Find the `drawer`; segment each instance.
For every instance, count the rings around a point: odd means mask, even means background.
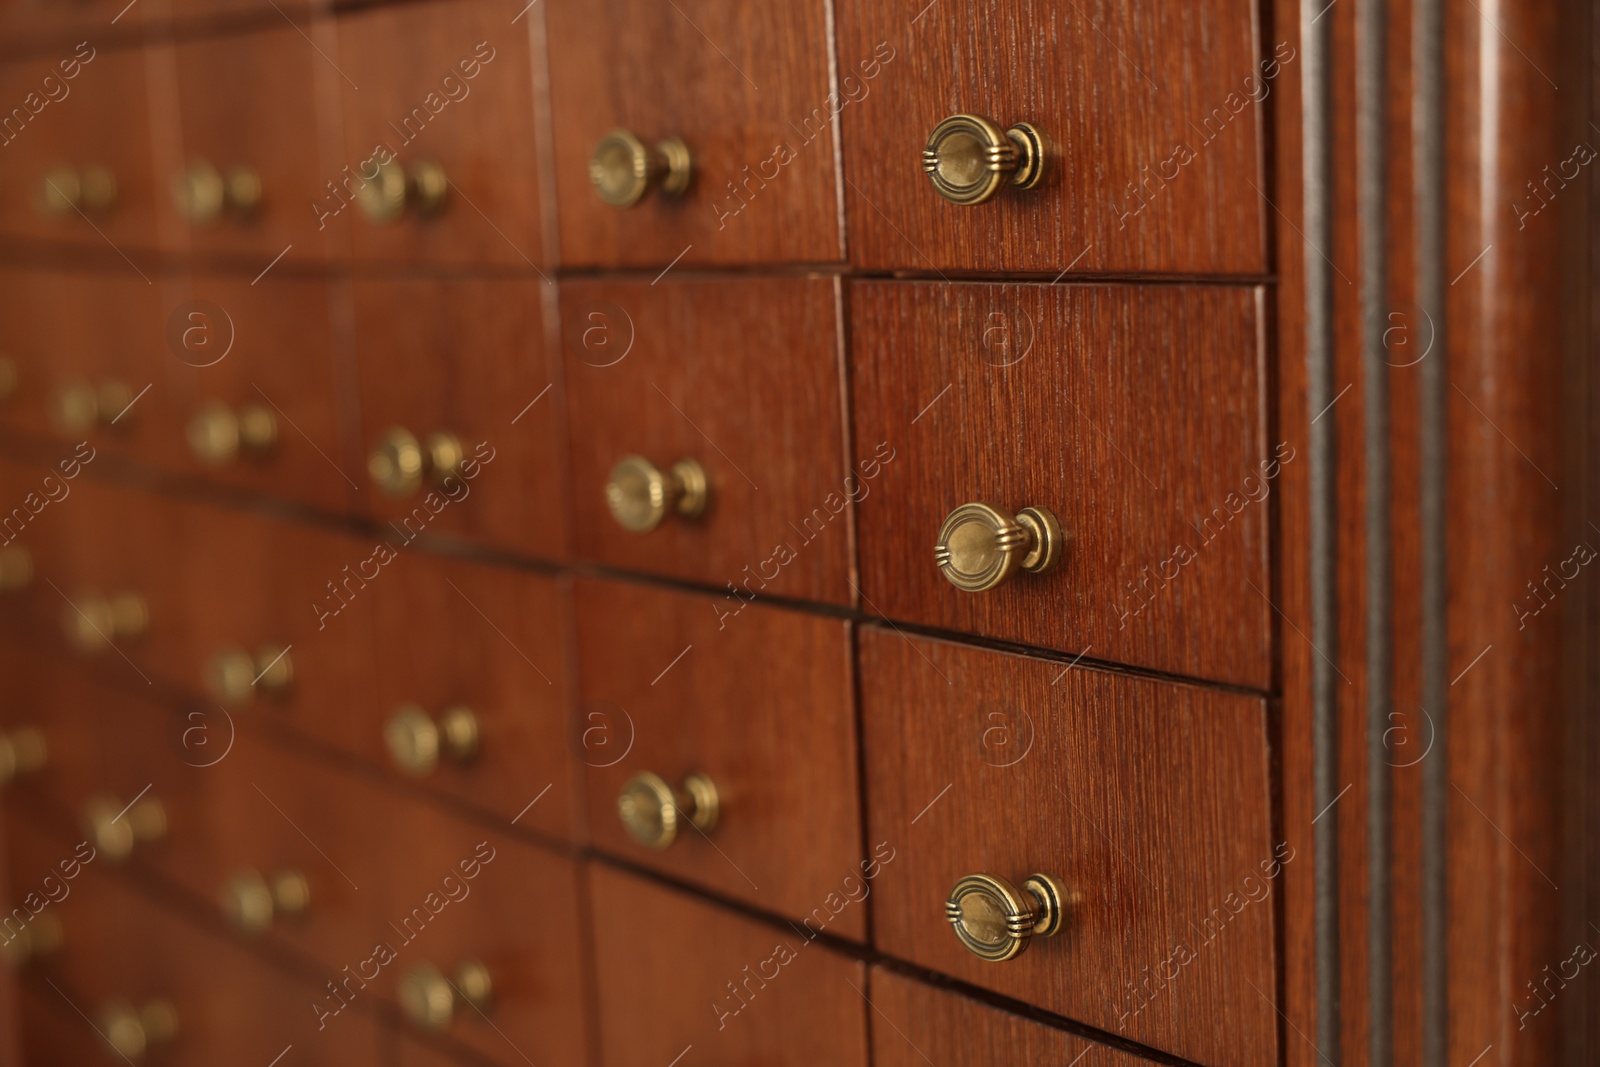
[[[492,280],[353,283],[354,335],[361,386],[361,425],[367,461],[368,505],[393,533],[384,535],[398,548],[421,536],[464,538],[548,559],[563,558],[566,548],[559,405],[543,336],[545,290],[532,281]],[[454,450],[429,447],[447,437],[459,446]],[[447,456],[464,457],[453,469]]]
[[[343,118],[343,157],[329,173],[334,182],[312,197],[318,220],[347,234],[356,259],[386,263],[493,264],[528,272],[547,262],[541,224],[541,176],[545,164],[537,149],[529,27],[540,19],[537,8],[513,24],[521,3],[459,0],[374,8],[338,18]]]
[[[1255,36],[1259,13],[1249,0],[1177,5],[1155,0],[1092,0],[1066,6],[1046,0],[960,0],[923,9],[908,21],[905,8],[866,0],[840,0],[838,46],[841,81],[856,76],[860,97],[840,114],[853,265],[868,269],[1189,273],[1260,273],[1267,270],[1262,133],[1266,100],[1296,53],[1286,42],[1270,56]],[[998,191],[962,173],[964,163],[983,171],[982,150],[992,145],[1027,160],[1004,132],[1020,123],[1036,128],[1045,165],[1025,190],[1000,171],[993,174]],[[920,164],[928,148],[947,169],[956,202],[942,197]],[[961,114],[987,119],[987,128],[948,128],[932,139],[942,120]],[[902,54],[871,80],[869,66],[886,48]],[[990,192],[987,202],[965,201]]]
[[[595,961],[601,1043],[599,1062],[605,1067],[672,1062],[692,1045],[694,1063],[720,1067],[757,1063],[774,1067],[809,1067],[816,1064],[863,1067],[867,1061],[865,965],[785,927],[771,927],[684,894],[595,863],[589,869],[593,915],[606,917],[595,925]]]
[[[231,255],[247,265],[252,278],[281,255],[286,262],[326,260],[344,234],[324,224],[312,207],[326,194],[325,182],[337,179],[338,164],[332,158],[334,130],[318,107],[318,88],[325,85],[331,98],[339,73],[329,66],[335,47],[329,25],[301,17],[306,26],[283,25],[178,44],[174,47],[181,153],[166,162],[171,172],[163,175],[164,206],[197,253]]]
[[[1296,451],[1267,441],[1259,291],[1248,288],[1193,286],[948,285],[868,282],[854,285],[851,298],[856,442],[887,441],[900,458],[883,466],[874,490],[858,504],[862,600],[869,609],[895,619],[1263,689],[1270,684],[1269,502],[1272,480]],[[1050,571],[1029,574],[1019,515],[1024,508],[1044,508],[1058,518],[1064,544]],[[961,580],[999,586],[971,593],[947,580],[933,553],[947,518],[971,502],[995,507],[987,516],[969,509],[952,519]],[[1010,556],[995,546],[1015,536]]]
[[[552,0],[542,6],[548,37],[561,259],[565,266],[647,266],[839,261],[843,256],[833,118],[841,104],[830,79],[830,16],[823,0],[770,5],[756,11],[738,0],[705,0],[663,5],[647,0]],[[676,138],[688,158],[687,186],[679,196],[665,191],[683,171],[656,167],[661,176],[630,209],[602,200],[591,178],[591,163],[601,163],[614,199],[623,202],[642,191],[631,179],[633,166],[655,167],[662,142]],[[614,131],[625,131],[633,140],[607,138]]]
[[[873,1063],[879,1067],[916,1067],[929,1061],[944,1067],[1011,1067],[1016,1064],[1061,1064],[1082,1067],[1145,1067],[1150,1062],[1015,1015],[954,992],[942,989],[877,966],[871,970],[871,998],[879,1019],[890,1024],[873,1028]]]
[[[562,284],[563,347],[569,403],[575,541],[588,559],[617,567],[651,572],[728,589],[731,609],[743,598],[778,595],[850,604],[851,505],[872,489],[870,479],[844,455],[836,282],[824,279],[742,279],[645,283],[574,282]],[[675,507],[650,507],[648,472],[615,479],[634,529],[624,527],[607,502],[615,468],[627,456],[640,456],[670,481],[680,460],[694,460],[704,474],[704,509],[692,519],[683,513],[685,495]]]
[[[74,58],[75,44],[63,43],[73,36],[81,40],[86,34],[93,34],[97,43],[107,25],[115,21],[114,31],[125,29],[137,33],[142,24],[156,24],[165,18],[167,0],[156,0],[148,5],[143,0],[124,11],[126,0],[94,0],[80,4],[60,5],[47,0],[5,0],[0,5],[0,38],[13,44],[31,41],[52,41],[53,45],[34,45],[29,51],[50,55],[53,61],[47,65],[58,81],[36,87],[41,99],[62,93],[56,82],[76,80],[75,67],[60,64]],[[28,106],[18,97],[6,101],[5,107]],[[7,143],[5,137],[0,136],[0,143]]]
[[[48,908],[58,913],[62,934],[60,949],[31,966],[27,984],[33,997],[62,999],[71,1010],[48,1013],[23,1031],[30,1064],[116,1063],[129,1058],[98,1038],[96,1054],[86,1059],[64,1058],[62,1052],[79,1053],[85,1045],[64,1028],[81,1027],[83,1033],[125,1034],[132,1020],[111,1026],[107,1011],[118,1000],[135,1009],[157,999],[166,1000],[176,1017],[176,1032],[164,1042],[147,1032],[149,1060],[178,1067],[223,1062],[268,1062],[292,1045],[300,1062],[334,1065],[381,1062],[388,1043],[371,1017],[356,1015],[320,1029],[309,1007],[319,995],[315,986],[281,972],[224,939],[179,917],[180,902],[159,903],[110,876],[96,857],[65,885],[68,894]],[[26,879],[71,855],[75,846],[71,838],[46,837],[23,826],[13,837],[11,857],[19,875]]]
[[[568,620],[571,613],[564,590],[546,576],[418,554],[401,561],[393,575],[372,584],[376,676],[363,704],[372,713],[360,715],[365,732],[359,750],[365,758],[427,788],[537,832],[564,839],[572,834],[572,787],[566,716],[570,701]]]
[[[869,838],[892,843],[896,857],[879,871],[872,898],[876,946],[894,956],[1203,1064],[1275,1063],[1276,1022],[1270,1001],[1238,992],[1274,982],[1274,880],[1294,851],[1271,840],[1265,703],[1245,695],[1079,668],[868,627],[859,636]],[[946,900],[972,874],[1002,879],[1015,901],[976,886],[963,907],[980,948],[1003,916],[1045,915],[1023,883],[1037,872],[1058,880],[1065,905],[1057,934],[1033,937],[1016,956],[993,963],[963,946],[946,915]],[[918,737],[917,759],[905,758],[906,737]],[[1018,948],[1001,936],[991,938],[1000,949]]]
[[[755,604],[719,621],[717,598],[586,579],[576,589],[580,684],[578,750],[585,774],[591,837],[596,846],[688,882],[848,938],[864,938],[866,885],[860,832],[848,622]],[[691,789],[693,776],[710,780],[715,807]],[[676,803],[681,814],[670,832],[664,827],[661,805]],[[625,795],[634,824],[628,827],[620,814]],[[702,828],[697,821],[714,809],[715,820]]]

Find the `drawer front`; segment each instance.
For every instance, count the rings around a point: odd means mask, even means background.
[[[692,1044],[694,1062],[719,1067],[758,1063],[779,1067],[809,1067],[816,1064],[863,1067],[867,1061],[865,966],[784,927],[771,927],[597,863],[589,867],[593,915],[606,917],[595,926],[595,961],[602,1062],[605,1067],[670,1062]]]
[[[521,5],[481,0],[382,7],[338,19],[343,115],[343,157],[330,172],[335,188],[318,188],[315,214],[326,225],[347,232],[356,259],[389,263],[483,263],[526,269],[546,262],[542,233],[539,175],[544,163],[537,153],[528,26],[539,21],[537,9],[508,27]],[[383,194],[398,175],[440,178],[447,184],[438,202],[415,194],[393,199]]]
[[[861,580],[864,605],[887,617],[1264,689],[1271,683],[1267,495],[1293,447],[1266,443],[1258,291],[1223,287],[1021,286],[858,283],[851,296],[856,441],[887,441],[902,458],[884,465],[874,490],[859,503]],[[987,502],[1013,517],[1024,507],[1046,508],[1058,518],[1066,541],[1053,571],[1031,574],[1018,567],[1000,587],[969,593],[946,580],[933,552],[947,515],[973,502]]]
[[[1267,268],[1261,168],[1263,105],[1296,52],[1286,43],[1268,56],[1256,40],[1257,12],[1248,0],[1173,5],[1156,0],[1091,0],[1077,7],[1040,0],[961,0],[924,9],[908,22],[904,8],[863,0],[842,0],[838,6],[840,79],[854,72],[863,89],[841,115],[852,264],[870,269],[1229,273],[1264,272]],[[961,112],[990,120],[992,137],[1020,122],[1033,125],[1043,137],[1045,166],[1032,188],[1018,188],[1008,178],[987,203],[958,203],[942,198],[919,163],[939,122]],[[900,53],[881,77],[867,79],[871,60],[887,47]],[[947,148],[949,165],[957,171],[978,141]]]
[[[828,280],[743,279],[735,281],[664,281],[659,284],[580,282],[562,285],[563,348],[569,401],[574,527],[582,555],[597,562],[708,584],[745,598],[767,594],[850,603],[850,505],[872,486],[843,456],[836,283]],[[700,464],[707,487],[703,511],[692,519],[672,508],[647,533],[625,528],[613,517],[606,488],[620,459],[640,455],[666,474],[683,458]],[[627,482],[636,497],[643,485]]]
[[[580,684],[578,751],[585,777],[592,840],[603,849],[756,907],[773,909],[841,937],[862,938],[865,933],[855,745],[847,622],[758,605],[719,620],[716,598],[600,581],[579,581],[576,591]],[[718,813],[714,824],[702,830],[684,818],[670,840],[634,837],[619,815],[619,799],[631,778],[648,771],[678,790],[690,775],[705,775],[715,787]]]
[[[543,290],[535,281],[441,281],[361,282],[353,284],[355,343],[361,386],[362,441],[368,456],[369,507],[393,531],[384,535],[398,548],[421,536],[468,538],[548,559],[562,558],[566,547],[558,394],[545,356]],[[447,469],[425,462],[417,480],[379,484],[372,461],[377,452],[394,453],[391,432],[399,428],[418,449],[439,433],[455,438],[465,459],[455,476],[446,480]]]
[[[509,820],[517,816],[518,827],[566,839],[572,831],[572,784],[567,742],[569,606],[564,591],[547,577],[416,554],[400,562],[393,575],[372,586],[377,676],[365,703],[373,713],[360,716],[367,732],[360,751],[375,764],[391,767],[398,776]]]
[[[1265,704],[1256,698],[1085,669],[866,627],[859,647],[871,838],[892,843],[897,857],[881,869],[873,893],[875,941],[884,952],[1207,1065],[1273,1063],[1276,1023],[1271,1003],[1250,991],[1269,989],[1274,977],[1273,921],[1275,878],[1294,851],[1271,842]],[[1019,886],[1035,872],[1060,880],[1069,899],[1060,933],[1036,937],[1014,958],[992,963],[963,948],[946,916],[946,899],[965,876],[985,873]],[[917,759],[904,757],[907,736],[919,737]]]
[[[879,1067],[913,1067],[930,1061],[944,1067],[1011,1067],[1016,1064],[1047,1063],[1094,1067],[1144,1067],[1146,1061],[905,976],[878,966],[871,969],[871,997],[879,1019],[890,1024],[873,1028],[873,1063]]]
[[[175,172],[162,175],[165,208],[187,232],[190,248],[201,253],[224,253],[241,258],[255,275],[281,254],[286,262],[328,259],[336,231],[322,224],[312,208],[337,170],[330,158],[326,116],[318,110],[317,85],[337,73],[326,66],[335,44],[324,23],[310,21],[304,28],[288,25],[178,44],[173,51],[178,97],[181,155],[166,162]]]
[[[838,261],[842,256],[833,117],[840,101],[830,86],[827,4],[814,0],[764,7],[758,14],[737,0],[697,0],[675,6],[641,0],[562,0],[544,5],[549,52],[557,197],[561,205],[560,258],[566,266],[647,266]],[[655,154],[657,144],[678,137],[691,157],[688,187],[680,196],[668,195],[658,182],[631,209],[612,206],[598,196],[589,168],[603,137],[620,127],[636,137],[639,150]],[[608,157],[624,169],[627,155]]]

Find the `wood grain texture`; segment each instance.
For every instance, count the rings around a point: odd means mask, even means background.
[[[512,549],[544,559],[563,559],[568,549],[562,466],[560,396],[546,358],[540,286],[530,281],[486,280],[359,281],[352,283],[354,346],[360,382],[362,444],[369,453],[389,426],[405,426],[420,440],[435,432],[453,432],[462,442],[467,456],[481,460],[477,476],[456,485],[454,500],[440,488],[395,501],[381,495],[364,471],[352,474],[368,492],[368,508],[394,531],[392,542],[402,544],[424,534]]]
[[[336,81],[343,113],[343,155],[324,178],[353,189],[375,169],[369,161],[378,149],[406,166],[423,159],[439,163],[451,184],[443,211],[431,219],[409,214],[386,224],[372,224],[348,198],[320,187],[315,194],[328,212],[338,212],[326,225],[346,232],[356,259],[369,262],[419,264],[490,264],[535,271],[545,263],[539,173],[545,164],[536,147],[530,32],[537,10],[514,22],[524,5],[506,0],[451,0],[381,7],[342,15],[338,20],[338,65],[348,78]]]
[[[593,843],[603,849],[685,881],[847,938],[865,937],[865,908],[860,904],[862,863],[848,623],[761,605],[749,605],[737,616],[719,617],[717,598],[587,579],[576,586],[579,670],[578,747]],[[629,837],[616,815],[616,799],[626,779],[648,769],[676,784],[693,772],[707,773],[719,789],[720,821],[706,836],[684,826],[679,839],[662,852],[640,846]]]
[[[1293,448],[1279,453],[1265,437],[1256,294],[1248,289],[1197,287],[995,286],[857,282],[851,288],[855,436],[861,450],[883,441],[895,452],[858,508],[863,603],[889,617],[1265,689],[1270,677],[1266,473],[1294,463]],[[932,550],[945,515],[967,501],[986,501],[1011,509],[1037,505],[1053,509],[1070,537],[1061,565],[1049,575],[1019,574],[1004,588],[971,595],[951,587],[934,563]]]
[[[573,525],[580,556],[596,562],[739,591],[738,595],[781,595],[848,605],[851,601],[851,497],[870,490],[844,455],[836,283],[827,279],[742,278],[735,280],[666,280],[658,284],[582,281],[562,284],[562,343],[569,415]],[[612,467],[623,456],[637,453],[665,469],[684,456],[699,460],[709,478],[709,509],[694,521],[672,516],[646,535],[626,531],[612,518],[603,493]]]
[[[695,1061],[713,1067],[733,1067],[754,1062],[782,1067],[822,1064],[863,1067],[868,1054],[865,966],[784,927],[770,927],[597,863],[589,866],[594,915],[606,918],[593,929],[601,1039],[598,1062],[608,1067],[669,1062],[693,1044]]]
[[[841,114],[852,263],[860,268],[958,271],[1261,273],[1265,268],[1264,205],[1259,198],[1262,107],[1272,88],[1258,57],[1253,4],[1245,0],[1189,5],[1101,0],[1067,7],[1039,0],[963,0],[928,8],[850,0],[839,4],[840,74],[887,45],[895,56]],[[1028,193],[1005,189],[990,203],[967,208],[946,202],[933,190],[919,164],[926,139],[939,120],[956,113],[977,113],[1005,127],[1023,120],[1040,127],[1052,145],[1045,183]]]
[[[755,9],[732,0],[699,0],[664,6],[642,0],[563,0],[546,4],[556,189],[559,202],[561,263],[568,267],[666,265],[681,255],[681,265],[744,265],[780,262],[834,262],[843,256],[833,114],[839,103],[830,77],[827,4],[814,0]],[[603,203],[590,185],[587,165],[602,135],[623,126],[650,144],[674,134],[686,140],[693,157],[693,181],[685,197],[675,201],[653,192],[632,209],[619,210]]]
[[[1277,1063],[1277,1015],[1260,994],[1275,980],[1274,876],[1296,853],[1275,850],[1271,833],[1264,703],[1258,699],[1039,661],[866,627],[858,639],[870,839],[893,846],[871,896],[876,945],[884,952],[1207,1065]],[[1065,932],[1000,965],[970,956],[949,929],[943,902],[959,877],[983,871],[1019,882],[1035,871],[1054,874],[1080,895]]]

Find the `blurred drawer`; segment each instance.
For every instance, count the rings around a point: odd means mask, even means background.
[[[468,538],[548,559],[562,558],[567,548],[561,461],[559,399],[545,354],[543,292],[536,282],[499,280],[354,282],[354,334],[361,385],[361,413],[371,509],[394,531],[391,543],[400,546],[422,535]],[[462,460],[452,477],[429,442],[442,434],[456,442]]]
[[[589,869],[593,915],[604,919],[595,923],[595,950],[602,1065],[669,1064],[693,1045],[693,1062],[710,1067],[738,1067],[755,1062],[770,1067],[864,1067],[868,1055],[864,965],[786,928],[772,928],[690,896],[595,863]]]
[[[1270,483],[1295,450],[1267,445],[1258,291],[1247,288],[1171,286],[1005,286],[870,282],[855,284],[851,295],[855,438],[860,443],[886,441],[900,458],[884,465],[872,492],[859,503],[861,591],[866,607],[892,618],[1264,689],[1271,683],[1268,523]],[[948,515],[972,502],[986,502],[1012,517],[1028,506],[1053,511],[1065,534],[1059,562],[1049,574],[1016,570],[1001,587],[969,593],[947,581],[932,552]],[[999,566],[994,524],[974,522],[961,533],[970,537],[967,573],[980,576]]]
[[[724,587],[744,597],[768,594],[850,603],[850,503],[872,489],[869,480],[844,457],[836,282],[822,278],[636,283],[575,282],[562,284],[563,343],[570,429],[575,537],[583,555],[598,562]],[[663,472],[687,457],[700,465],[707,485],[704,512],[691,519],[669,507],[657,527],[644,533],[624,528],[609,510],[606,487],[620,459],[638,454]],[[628,481],[627,507],[649,513],[644,481]]]
[[[331,188],[317,190],[316,215],[332,228],[335,218],[349,237],[356,259],[386,263],[497,264],[525,271],[547,261],[541,227],[540,174],[543,164],[535,148],[534,99],[528,28],[540,19],[537,9],[513,25],[521,4],[495,0],[460,0],[375,8],[342,16],[338,20],[343,115],[343,155]],[[434,200],[426,193],[428,180],[445,183]]]
[[[243,257],[255,274],[281,254],[286,261],[318,261],[328,259],[336,231],[322,223],[312,206],[326,193],[325,182],[338,181],[337,166],[328,156],[329,140],[319,135],[327,124],[318,112],[317,85],[339,75],[327,66],[334,47],[331,30],[319,21],[303,27],[286,25],[180,43],[173,50],[178,96],[181,156],[168,161],[175,172],[163,175],[166,209],[195,251]]]
[[[840,937],[865,937],[863,854],[860,842],[848,622],[758,605],[719,622],[717,599],[609,582],[580,581],[576,590],[580,685],[579,758],[585,765],[591,838],[598,847],[757,907],[782,912]],[[703,829],[692,820],[711,808],[679,796],[675,830],[663,829],[661,784],[685,793],[691,774],[708,778],[716,793],[715,823]],[[654,798],[636,775],[656,775]],[[631,829],[620,814],[625,793],[632,813]]]
[[[1248,696],[1113,674],[865,627],[859,645],[870,839],[893,843],[897,858],[882,867],[873,892],[875,942],[884,952],[1181,1056],[1206,1064],[1263,1064],[1274,1060],[1276,1021],[1268,1000],[1238,994],[1249,983],[1268,990],[1274,980],[1273,879],[1294,852],[1271,841],[1265,702]],[[1059,934],[1034,937],[1016,957],[993,963],[964,948],[946,916],[946,899],[969,874],[999,877],[1038,915],[1024,881],[1037,872],[1059,879],[1068,901]],[[1009,913],[993,892],[968,897],[966,926],[1005,946],[999,924]],[[907,736],[920,738],[917,759],[906,759]]]
[[[821,0],[752,8],[735,0],[705,0],[663,5],[647,0],[554,0],[542,6],[548,37],[561,259],[566,267],[834,262],[843,257],[833,119],[840,102],[830,83],[829,12]],[[618,128],[630,130],[642,152],[668,138],[681,138],[691,160],[687,191],[675,198],[654,187],[630,211],[603,201],[591,180],[591,163],[603,138]],[[628,193],[631,158],[623,151],[608,154],[617,192]]]
[[[1149,1062],[1017,1016],[964,996],[935,987],[878,966],[871,970],[871,998],[879,1018],[890,1024],[873,1028],[873,1063],[878,1067],[917,1067],[930,1061],[943,1067],[1012,1067],[1017,1064],[1060,1064],[1072,1067],[1145,1067]]]
[[[14,44],[32,40],[57,42],[53,45],[40,45],[31,50],[51,55],[55,61],[49,65],[59,81],[72,81],[63,76],[75,70],[70,64],[63,68],[60,63],[73,58],[76,47],[69,39],[81,40],[87,33],[92,33],[97,42],[104,37],[107,26],[114,23],[112,31],[125,30],[136,36],[142,24],[156,24],[166,17],[167,0],[140,1],[130,5],[124,0],[85,0],[81,3],[59,4],[49,0],[4,0],[0,5],[0,39]],[[63,91],[53,84],[37,87],[42,99],[51,93],[59,94]],[[24,104],[22,98],[4,101],[7,108]]]
[[[1261,165],[1264,102],[1295,52],[1287,43],[1266,59],[1256,37],[1257,11],[1248,0],[1176,5],[1158,0],[1086,0],[1080,7],[1041,0],[960,0],[924,9],[909,21],[903,7],[861,0],[842,0],[838,6],[840,78],[855,70],[864,91],[841,115],[852,264],[868,269],[1254,273],[1267,271]],[[1038,185],[1023,191],[1000,176],[1002,187],[986,204],[966,205],[941,198],[920,165],[934,127],[955,113],[973,113],[993,123],[992,137],[1016,123],[1032,123],[1044,137],[1046,164]],[[951,142],[945,157],[956,175],[965,159],[981,168],[976,141]],[[874,81],[865,77],[866,65],[887,46],[904,54]]]
[[[363,756],[431,789],[508,820],[517,816],[518,827],[565,839],[572,833],[571,778],[566,717],[570,694],[567,596],[555,581],[545,576],[417,554],[402,562],[393,575],[373,584],[376,676],[363,702],[374,714],[361,716],[366,733],[358,747]]]

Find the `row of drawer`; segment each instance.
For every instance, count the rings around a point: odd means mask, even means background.
[[[199,892],[216,893],[235,865],[271,872],[286,861],[230,835],[237,804],[208,795],[214,783],[229,783],[248,806],[271,801],[362,847],[380,847],[383,814],[349,796],[349,779],[301,770],[278,792],[229,753],[256,733],[292,732],[481,814],[553,840],[573,840],[720,896],[1205,1063],[1246,1063],[1271,1042],[1272,1012],[1244,984],[1270,988],[1273,954],[1271,905],[1231,905],[1272,887],[1257,869],[1271,860],[1265,703],[1255,697],[991,651],[757,602],[730,616],[711,595],[594,578],[556,579],[404,549],[366,578],[345,569],[362,543],[338,534],[145,498],[82,481],[56,509],[68,524],[29,530],[36,580],[8,596],[17,698],[6,726],[42,729],[48,758],[26,787],[95,822],[149,789],[167,808],[167,830],[152,859]],[[1002,964],[975,957],[952,935],[944,902],[964,876],[989,872],[1012,886],[978,885],[980,900],[1029,900],[1014,887],[1038,872],[1060,880],[1066,922],[1061,934]],[[97,648],[97,684],[68,669],[36,669],[38,656],[63,656],[55,619]],[[301,946],[309,954],[343,949],[342,940],[316,927]],[[137,610],[96,607],[138,589]],[[1222,1012],[1226,1028],[1191,1025]]]
[[[758,30],[739,0],[660,4],[650,0],[449,0],[318,15],[267,12],[257,29],[118,49],[92,34],[0,71],[0,134],[13,180],[0,187],[0,233],[119,249],[139,264],[149,249],[306,261],[592,267],[844,262],[864,269],[1259,274],[1266,272],[1260,107],[1295,51],[1262,43],[1250,0],[1183,6],[1091,0],[1069,11],[1043,0],[948,0],[909,18],[897,5],[870,0],[807,0],[764,13]],[[163,18],[162,0],[140,0],[128,16]],[[982,118],[941,126],[953,110]],[[1183,70],[1158,84],[1147,72]],[[32,2],[5,4],[14,20]]]
[[[1261,689],[1270,684],[1267,493],[1295,448],[1266,441],[1259,292],[1231,286],[995,285],[787,278],[562,282],[558,295],[523,281],[326,282],[209,277],[150,288],[133,277],[4,271],[0,291],[19,313],[0,326],[0,347],[14,373],[0,425],[156,468],[390,524],[385,538],[442,537],[544,560],[579,560],[718,588],[730,613],[748,600],[776,596],[860,607],[892,618]],[[1055,516],[1061,548],[1047,574],[936,557],[936,544],[960,550],[958,510],[977,501],[999,510],[959,516],[993,531],[1031,507]],[[673,494],[704,479],[703,507],[690,517]],[[970,593],[945,579],[974,573],[1000,587]],[[546,326],[560,354],[547,358]]]

